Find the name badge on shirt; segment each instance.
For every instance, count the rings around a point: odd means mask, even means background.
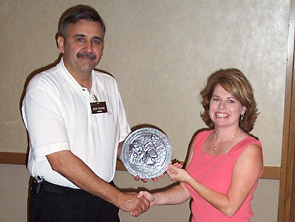
[[[91,102],[90,104],[91,106],[92,114],[106,113],[107,111],[107,109],[106,102]]]

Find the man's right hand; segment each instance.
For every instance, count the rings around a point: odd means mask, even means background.
[[[124,193],[119,205],[119,208],[124,211],[126,212],[130,212],[132,216],[134,216],[136,217],[145,212],[149,209],[150,205],[150,203],[144,196],[140,197],[139,198],[137,193]]]

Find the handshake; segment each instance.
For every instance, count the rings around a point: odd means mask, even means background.
[[[163,201],[158,201],[158,197],[159,198],[163,199],[162,195],[157,195],[157,193],[151,194],[150,192],[146,191],[141,191],[138,193],[134,192],[130,193],[122,193],[123,196],[120,202],[119,208],[123,211],[128,212],[133,216],[136,217],[145,212],[149,210],[149,208]],[[170,163],[167,171],[166,171],[168,175],[172,181],[182,181],[181,177],[182,177],[179,173],[186,170],[181,170],[182,166],[180,163],[176,163],[172,165]],[[156,182],[159,178],[153,178],[152,180]],[[138,177],[134,177],[135,180],[140,180],[140,178]],[[147,182],[147,179],[142,179],[143,182]],[[164,175],[159,176],[163,178]]]
[[[129,212],[132,216],[136,217],[145,212],[149,210],[149,209],[153,204],[153,199],[154,199],[152,194],[146,191],[142,191],[138,193],[133,192],[131,193],[124,193],[123,196],[124,196],[122,199],[122,206],[119,206],[119,207],[122,211]]]

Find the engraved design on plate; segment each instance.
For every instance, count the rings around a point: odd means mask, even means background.
[[[135,131],[128,136],[123,145],[122,156],[122,161],[127,170],[133,175],[138,175],[142,178],[153,178],[159,176],[165,172],[167,168],[168,163],[170,163],[172,156],[172,148],[166,135],[159,131],[155,129],[146,127]]]

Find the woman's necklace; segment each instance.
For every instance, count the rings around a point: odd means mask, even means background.
[[[240,130],[240,127],[236,132],[227,139],[225,141],[221,142],[223,144],[231,141],[234,137]],[[218,147],[216,144],[213,148],[213,151],[215,151],[219,148]],[[216,135],[216,130],[215,132],[215,137]]]

